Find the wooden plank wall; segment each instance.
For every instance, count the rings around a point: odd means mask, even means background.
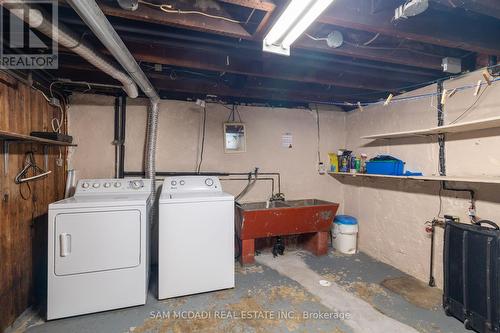
[[[56,167],[56,159],[61,148],[63,160],[66,161],[66,147],[49,147],[49,169],[53,173],[43,179],[30,182],[31,190],[30,196],[26,185],[15,185],[14,178],[23,167],[26,152],[31,151],[35,152],[36,163],[43,168],[43,147],[39,144],[28,143],[22,144],[10,144],[8,175],[4,176],[4,161],[3,144],[0,159],[0,322],[0,332],[10,325],[18,316],[34,302],[34,271],[33,266],[38,264],[32,258],[47,252],[45,246],[32,245],[36,228],[35,219],[47,213],[48,204],[64,197],[65,167]],[[28,134],[32,131],[51,131],[51,120],[53,116],[59,116],[59,110],[49,105],[41,93],[27,86],[4,74],[0,73],[0,129],[24,134]],[[20,190],[30,197],[25,200],[21,197]]]

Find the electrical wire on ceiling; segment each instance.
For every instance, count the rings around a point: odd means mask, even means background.
[[[380,50],[395,51],[405,51],[417,54],[426,55],[426,56],[443,58],[443,56],[414,49],[406,47],[402,47],[403,41],[400,42],[398,46],[392,47],[373,46],[361,44],[353,43],[348,41],[344,41],[345,44],[354,47],[364,49]]]
[[[423,87],[442,81],[450,80],[454,79],[458,79],[469,73],[465,73],[461,75],[452,75],[440,78],[419,83],[413,84],[406,86],[393,88],[392,91],[397,92],[405,92],[409,89],[415,89]],[[355,97],[375,95],[379,95],[381,93],[378,91],[374,92],[366,93],[352,94],[348,96]],[[486,67],[487,70],[495,68],[500,67],[500,63],[499,64]],[[467,88],[473,87],[474,88],[477,86],[475,85],[472,86],[468,85]],[[367,102],[366,105],[370,104],[370,102]],[[376,101],[372,103],[377,103]],[[319,104],[324,104],[323,102]],[[493,82],[497,80],[495,79]],[[344,103],[346,102],[341,102]]]
[[[364,43],[362,44],[365,46],[367,46],[376,40],[380,35],[380,33],[376,33],[371,39]]]
[[[326,37],[315,37],[307,33],[305,33],[306,36],[311,39],[315,41],[328,41],[328,38]]]
[[[191,15],[189,14],[203,16],[215,19],[218,19],[234,23],[242,24],[246,23],[244,21],[240,21],[225,17],[206,13],[199,11],[174,9],[172,5],[168,4],[164,4],[160,5],[152,3],[147,1],[141,0],[139,0],[140,3],[153,7],[158,8],[162,11],[166,13],[180,14]]]
[[[376,34],[373,38],[361,44],[351,42],[344,40],[343,43],[350,46],[358,48],[367,49],[377,50],[398,51],[405,51],[409,52],[433,57],[437,57],[442,58],[443,56],[414,49],[407,47],[402,47],[403,41],[400,42],[398,46],[393,47],[373,46],[369,45],[376,40],[381,34]],[[329,41],[328,37],[319,37],[313,36],[307,33],[304,33],[307,37],[315,41]]]
[[[403,97],[395,97],[391,100],[391,104],[400,102],[418,100],[427,99],[425,98],[433,97],[438,95],[438,93],[427,93],[413,96]],[[330,102],[312,101],[312,103],[323,104],[328,105],[345,106],[343,107],[350,106],[355,107],[359,105],[355,103],[345,102]],[[458,92],[467,90],[472,89],[476,89],[478,85],[474,84],[475,85],[466,85],[453,89]],[[375,102],[365,102],[359,104],[363,106],[384,105],[385,100],[379,100]],[[499,82],[500,78],[495,79],[491,80],[491,84]],[[485,82],[479,83],[479,86],[484,86],[489,84]]]

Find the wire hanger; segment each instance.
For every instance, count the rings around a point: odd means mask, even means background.
[[[25,159],[25,165],[23,169],[19,172],[15,178],[15,183],[18,184],[24,183],[44,177],[51,173],[53,171],[46,171],[36,165],[36,162],[34,158],[33,152],[27,152]],[[28,174],[31,170],[33,176],[28,176]]]

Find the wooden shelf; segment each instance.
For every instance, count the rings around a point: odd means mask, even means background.
[[[393,176],[389,175],[367,174],[354,173],[332,172],[328,172],[332,176],[344,176],[355,177],[368,178],[405,179],[409,180],[432,181],[449,181],[458,182],[477,183],[500,184],[500,177],[476,176]]]
[[[449,133],[456,133],[472,131],[486,129],[496,128],[500,128],[500,117],[493,117],[479,120],[472,121],[459,123],[450,125],[446,125],[438,127],[434,127],[426,129],[410,131],[396,132],[383,134],[364,136],[360,138],[364,139],[370,139],[374,140],[381,139],[392,139],[414,137],[435,135]]]
[[[18,141],[38,143],[46,145],[59,146],[77,146],[76,144],[65,142],[60,141],[41,138],[17,133],[5,131],[0,131],[0,141]]]

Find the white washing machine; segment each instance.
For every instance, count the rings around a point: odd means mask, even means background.
[[[158,285],[159,299],[169,298],[235,287],[234,285],[234,197],[228,193],[224,193],[218,178],[209,176],[184,176],[182,177],[169,177],[165,179],[159,201],[159,245],[158,262],[159,278]]]
[[[79,180],[74,196],[49,205],[48,243],[48,283],[47,320],[145,304],[148,290],[149,254],[149,216],[151,188],[151,181],[139,179],[96,179],[92,180]]]

